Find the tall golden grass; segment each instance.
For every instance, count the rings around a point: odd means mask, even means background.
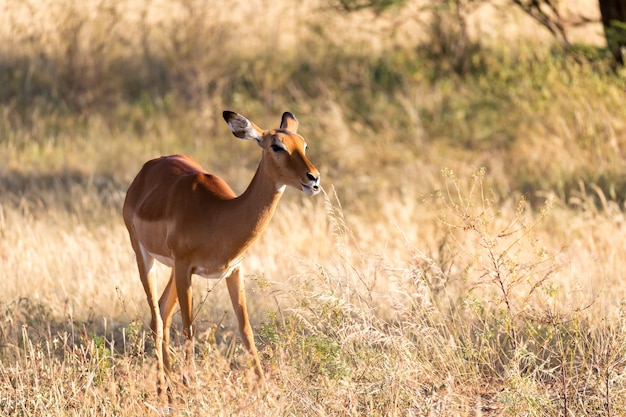
[[[488,43],[473,38],[466,73],[456,73],[439,49],[422,42],[441,30],[416,19],[418,3],[382,16],[341,14],[324,2],[201,2],[113,0],[65,2],[0,2],[0,111],[0,278],[0,409],[4,415],[442,415],[545,415],[616,416],[626,413],[624,286],[624,150],[626,139],[623,72],[608,70],[602,50],[582,48],[566,53],[528,37],[504,48],[493,35]],[[160,154],[189,153],[241,192],[252,177],[259,155],[257,148],[233,139],[219,114],[226,108],[248,115],[265,127],[275,126],[282,111],[294,111],[309,145],[309,157],[322,173],[324,194],[310,200],[288,189],[267,231],[245,257],[249,309],[268,382],[267,390],[253,391],[254,376],[236,336],[233,314],[222,281],[194,280],[198,333],[194,360],[189,370],[181,359],[181,335],[175,322],[173,347],[178,371],[193,376],[189,387],[173,381],[171,404],[158,404],[147,307],[120,212],[126,188],[143,162]],[[163,285],[170,274],[164,267],[158,274]]]

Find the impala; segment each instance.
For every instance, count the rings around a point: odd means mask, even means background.
[[[171,363],[169,353],[170,329],[176,301],[180,306],[187,361],[193,352],[193,305],[191,279],[192,274],[215,279],[225,278],[243,343],[253,359],[255,372],[261,385],[265,382],[248,317],[241,264],[245,252],[266,228],[287,185],[303,191],[306,195],[316,195],[320,190],[320,173],[305,156],[306,144],[302,136],[297,133],[298,121],[290,112],[284,112],[279,129],[263,130],[242,115],[224,110],[223,116],[235,137],[255,141],[262,149],[261,161],[251,182],[243,194],[237,196],[223,179],[207,172],[191,157],[182,155],[166,156],[147,161],[128,189],[123,208],[123,216],[135,254],[139,273],[151,312],[151,328],[154,337],[157,362],[157,390],[160,397],[165,390],[165,374],[171,378]],[[158,298],[154,259],[172,268],[171,275],[162,295]]]

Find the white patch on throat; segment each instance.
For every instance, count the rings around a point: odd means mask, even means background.
[[[280,193],[283,193],[285,190],[286,189],[286,185],[284,184],[276,184],[276,191]]]

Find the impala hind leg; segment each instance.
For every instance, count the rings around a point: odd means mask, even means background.
[[[163,355],[163,323],[159,309],[156,277],[156,273],[154,269],[154,258],[149,255],[138,242],[133,239],[131,234],[131,241],[132,245],[135,250],[140,278],[146,294],[151,313],[151,322],[150,326],[153,334],[157,361],[157,393],[160,398],[164,400],[167,391],[165,379]]]
[[[247,350],[253,358],[254,364],[254,370],[262,385],[266,384],[263,371],[261,367],[260,362],[254,340],[252,329],[250,325],[249,320],[246,303],[244,281],[242,269],[237,267],[226,280],[228,289],[235,314],[238,321],[240,334],[244,345]]]

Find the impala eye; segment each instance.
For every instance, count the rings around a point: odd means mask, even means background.
[[[283,152],[287,151],[286,150],[285,148],[281,146],[276,144],[272,144],[271,147],[272,151],[276,153]]]

